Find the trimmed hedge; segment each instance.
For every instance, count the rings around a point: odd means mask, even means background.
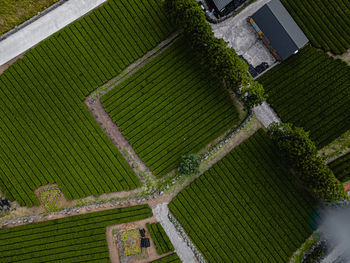
[[[2,263],[19,262],[76,262],[110,262],[108,246],[106,239],[106,227],[112,225],[135,221],[147,218],[152,216],[152,211],[148,205],[142,205],[130,207],[120,208],[91,213],[31,224],[10,228],[0,229],[0,260]]]
[[[155,46],[173,31],[160,1],[152,0],[110,0],[101,7],[94,10],[87,15],[64,28],[28,51],[23,58],[19,60],[6,70],[0,77],[0,188],[10,200],[17,200],[19,204],[29,206],[40,204],[33,191],[41,185],[57,183],[69,200],[88,196],[133,189],[141,185],[139,180],[117,149],[105,134],[82,102],[88,94],[116,75],[122,72],[126,67]]]
[[[161,255],[175,250],[170,240],[160,223],[155,223],[151,224],[147,223],[146,226],[150,234],[153,241],[158,254]]]
[[[181,224],[193,242],[208,262],[287,262],[289,258],[294,252],[309,236],[313,231],[310,224],[314,221],[310,216],[315,213],[314,206],[315,202],[288,171],[287,167],[280,157],[280,153],[275,145],[263,130],[259,130],[256,134],[238,146],[203,175],[197,179],[177,195],[168,206],[170,210]]]

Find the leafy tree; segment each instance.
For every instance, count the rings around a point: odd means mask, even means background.
[[[249,85],[244,87],[242,90],[241,98],[244,103],[244,107],[247,109],[259,105],[264,101],[267,99],[267,95],[265,94],[263,86],[259,83],[259,82],[251,80],[253,81]]]
[[[166,0],[165,5],[170,14],[172,20],[177,26],[188,40],[192,49],[201,60],[201,64],[207,68],[217,79],[225,82],[227,88],[238,92],[242,86],[248,95],[241,98],[247,103],[246,108],[260,104],[265,98],[263,86],[254,82],[248,72],[248,66],[237,54],[233,48],[229,48],[224,40],[215,37],[211,27],[206,21],[205,14],[194,0]]]
[[[337,201],[346,199],[346,193],[341,183],[337,180],[332,172],[321,158],[317,156],[317,149],[314,143],[309,137],[309,133],[298,127],[293,127],[292,124],[284,123],[272,123],[269,128],[269,133],[278,146],[297,175],[304,183],[307,187],[313,191],[316,196],[325,201]]]
[[[182,157],[182,161],[180,165],[180,170],[183,174],[187,175],[195,173],[199,173],[199,168],[201,161],[201,159],[199,155],[195,154],[189,154]]]

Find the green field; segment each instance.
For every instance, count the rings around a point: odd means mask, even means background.
[[[336,54],[341,54],[346,52],[350,47],[350,1],[346,0],[283,0],[281,1],[304,32],[315,47],[320,48],[326,51],[331,51]]]
[[[152,211],[148,205],[138,206],[114,209],[74,216],[21,226],[4,229],[0,229],[0,262],[4,263],[15,262],[33,262],[37,263],[42,262],[99,262],[110,262],[108,247],[106,239],[106,226],[114,225],[144,219],[152,216]]]
[[[340,60],[336,60],[321,51],[319,51],[308,45],[297,54],[288,59],[259,78],[269,96],[268,101],[276,111],[284,122],[291,122],[309,131],[312,138],[320,149],[325,146],[350,129],[350,67]]]
[[[68,199],[75,199],[87,196],[132,189],[140,185],[138,179],[122,156],[102,130],[82,102],[88,94],[119,73],[127,66],[154,47],[172,31],[159,1],[153,0],[132,1],[128,0],[109,0],[108,2],[85,17],[71,24],[27,52],[23,59],[18,61],[0,76],[0,188],[10,200],[17,200],[20,205],[38,205],[39,203],[33,192],[38,186],[57,183]]]
[[[195,153],[234,125],[238,122],[238,112],[227,93],[213,77],[204,70],[183,39],[180,39],[141,69],[101,98],[103,105],[113,120],[118,126],[137,153],[150,169],[157,175],[164,175],[179,165],[182,155],[189,153]]]
[[[167,256],[161,258],[157,260],[150,262],[153,263],[180,263],[182,262],[179,258],[176,253],[172,253],[174,254],[171,254]]]
[[[337,179],[338,179],[342,182],[346,182],[350,180],[350,153],[348,153],[346,154],[330,163],[329,162],[329,166],[333,172]]]
[[[156,248],[158,254],[161,255],[175,250],[172,244],[160,223],[155,223],[151,224],[147,223],[146,226],[148,230],[149,231],[154,244]]]
[[[296,249],[313,233],[311,228],[314,200],[302,189],[293,176],[289,174],[281,159],[277,148],[262,129],[257,133],[241,144],[204,174],[179,193],[169,204],[170,211],[174,214],[198,249],[209,262],[286,262]]]

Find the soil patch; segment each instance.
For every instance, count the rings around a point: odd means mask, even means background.
[[[150,236],[150,234],[146,227],[146,223],[153,223],[158,222],[154,216],[149,218],[139,221],[132,222],[111,226],[106,227],[106,237],[108,245],[110,255],[111,263],[120,263],[124,262],[131,263],[144,263],[152,261],[172,253],[173,252],[159,256],[156,251],[153,241]],[[123,250],[121,246],[121,240],[117,240],[116,236],[118,236],[118,232],[126,231],[136,229],[142,229],[142,228],[146,230],[145,237],[150,239],[150,247],[142,250],[141,254],[133,256],[129,256],[128,260],[120,260],[120,255]]]

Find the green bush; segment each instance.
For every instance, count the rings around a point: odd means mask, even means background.
[[[190,154],[183,156],[180,165],[180,170],[183,174],[187,175],[200,172],[199,171],[199,167],[201,162],[201,159],[199,155],[195,154]]]

